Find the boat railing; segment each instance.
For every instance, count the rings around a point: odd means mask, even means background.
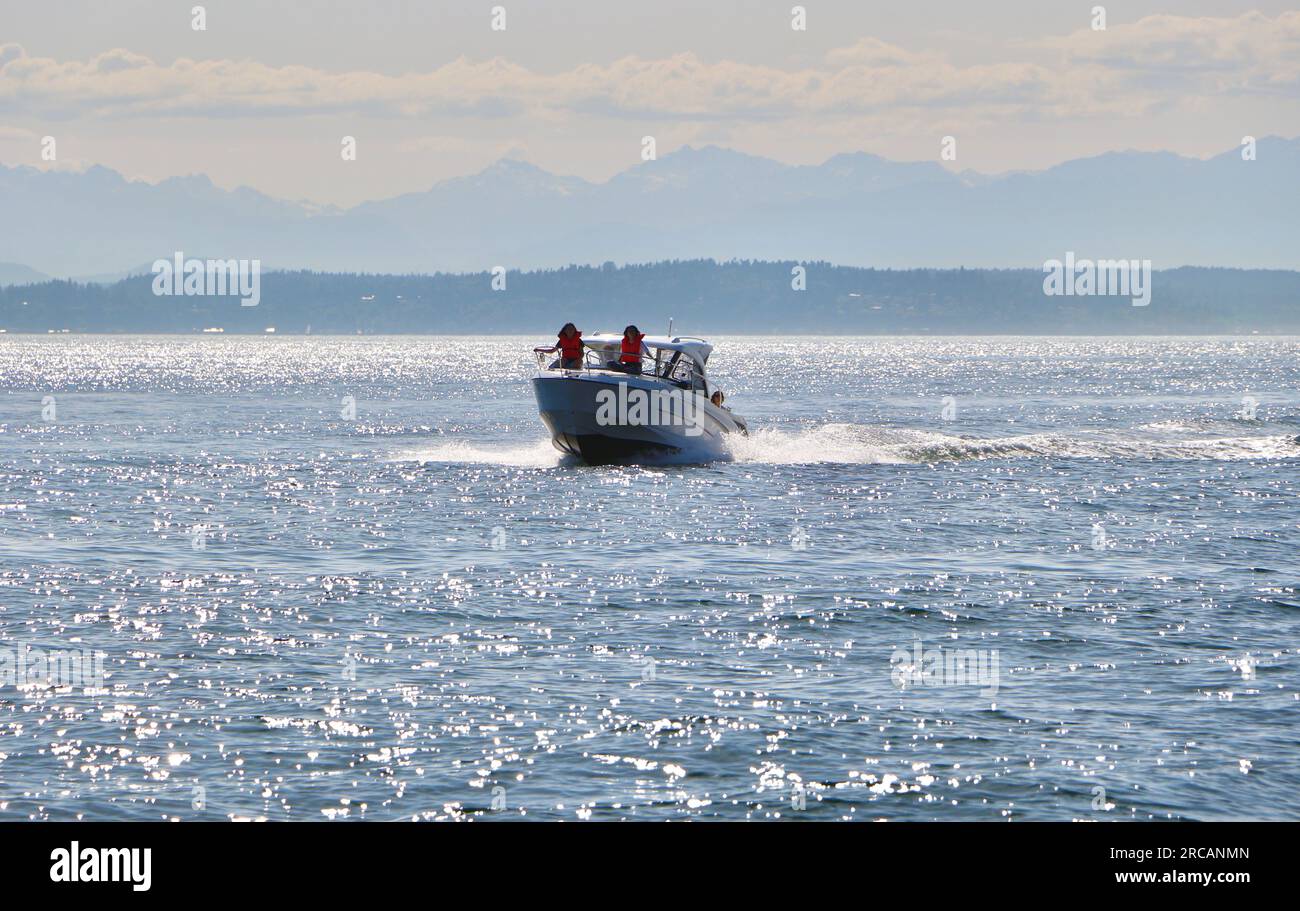
[[[551,372],[576,373],[582,372],[631,373],[623,364],[621,353],[588,348],[584,349],[580,367],[563,367],[558,346],[542,346],[533,348],[534,356],[540,371]],[[669,378],[662,373],[668,366],[668,361],[654,356],[643,354],[640,359],[642,375],[654,377]]]

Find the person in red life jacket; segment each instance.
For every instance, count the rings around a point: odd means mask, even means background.
[[[635,325],[629,325],[625,329],[621,343],[621,350],[619,366],[624,372],[640,375],[642,371],[642,356],[649,353],[643,342],[644,336]]]
[[[560,353],[560,366],[564,369],[582,369],[582,355],[584,344],[581,338],[581,332],[577,330],[574,324],[570,322],[564,325],[558,334],[558,342],[556,346]]]

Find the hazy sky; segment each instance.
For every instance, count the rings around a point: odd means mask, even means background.
[[[346,204],[426,188],[439,179],[475,172],[505,155],[598,181],[639,162],[643,135],[655,136],[660,156],[684,144],[717,144],[794,163],[817,163],[839,152],[863,150],[898,159],[938,159],[943,135],[957,138],[957,167],[991,172],[1032,168],[1114,149],[1164,149],[1202,157],[1236,147],[1244,135],[1300,135],[1300,11],[1296,1],[1074,2],[1070,0],[899,0],[887,4],[864,2],[508,0],[457,2],[379,0],[205,3],[206,31],[194,31],[190,0],[64,0],[53,2],[0,1],[0,163],[40,165],[41,137],[55,137],[59,168],[101,164],[146,180],[203,172],[223,187],[251,186],[277,197]],[[341,159],[344,135],[356,137],[357,161]],[[791,28],[795,5],[806,8],[806,31]],[[506,9],[506,30],[491,29],[495,6]],[[1098,5],[1106,7],[1106,30],[1092,28]]]

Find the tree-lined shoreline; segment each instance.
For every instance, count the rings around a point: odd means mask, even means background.
[[[1188,267],[1153,272],[1150,305],[1138,307],[1122,296],[1056,296],[1045,294],[1041,269],[878,269],[838,266],[829,263],[691,260],[632,265],[577,266],[524,272],[410,275],[278,271],[261,274],[260,305],[245,308],[235,296],[158,296],[148,274],[106,285],[56,281],[0,288],[0,330],[10,333],[196,333],[219,328],[223,333],[332,334],[443,334],[547,332],[569,319],[592,328],[636,323],[664,328],[671,316],[680,332],[750,334],[932,334],[936,335],[1027,334],[1300,334],[1300,271]]]

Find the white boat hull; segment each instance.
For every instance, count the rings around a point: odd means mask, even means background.
[[[551,433],[553,445],[560,451],[577,456],[590,464],[612,464],[647,461],[704,462],[730,459],[728,439],[734,434],[747,432],[744,420],[708,401],[702,394],[680,390],[658,379],[629,375],[576,372],[534,378],[533,383],[541,418]],[[657,392],[674,394],[672,420],[648,421],[627,420],[629,410],[610,407],[622,395],[624,400]],[[685,395],[694,397],[691,403],[684,402]]]

